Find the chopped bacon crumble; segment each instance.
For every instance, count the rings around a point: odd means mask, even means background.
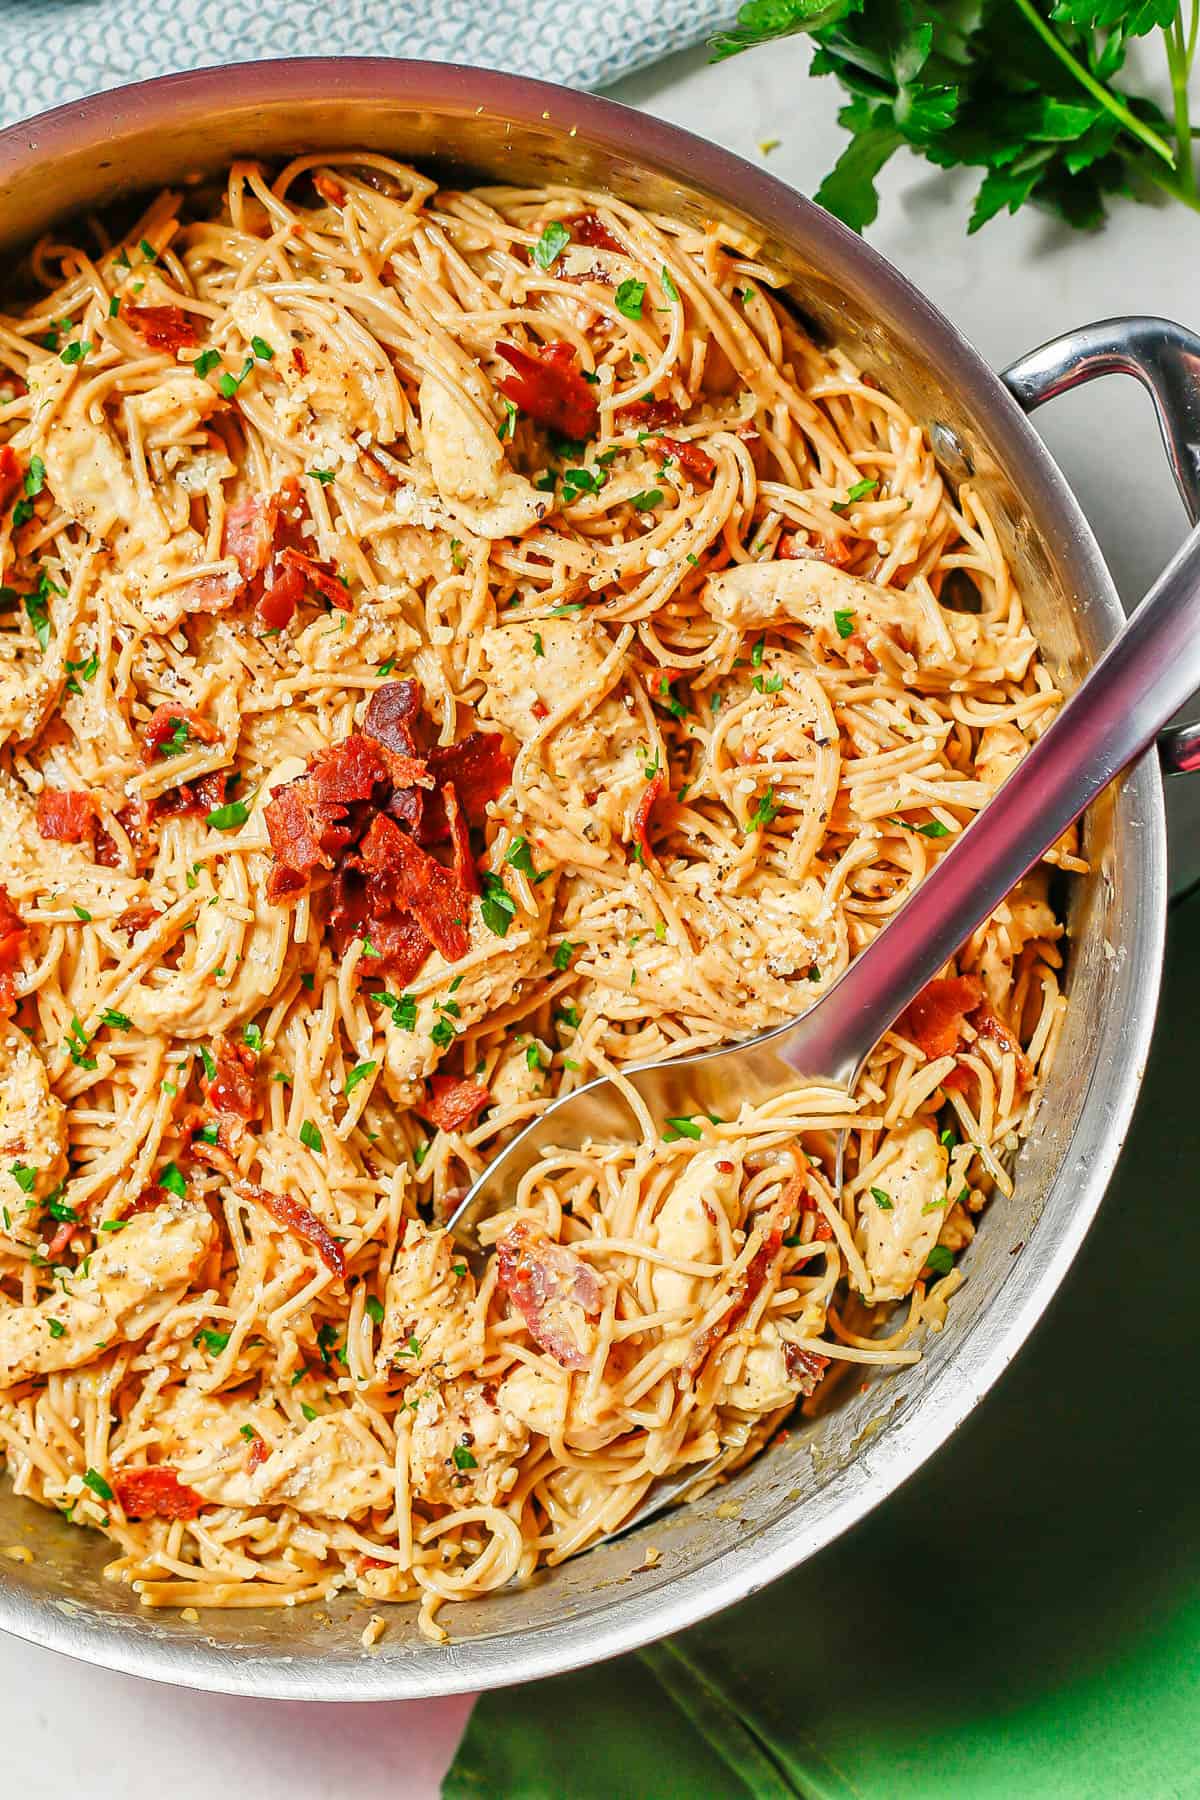
[[[594,394],[576,364],[576,349],[566,342],[553,342],[533,352],[503,342],[496,345],[497,352],[509,365],[511,372],[497,383],[501,392],[533,420],[570,439],[585,441],[595,434],[599,412]]]
[[[141,335],[149,348],[174,354],[184,347],[194,347],[200,343],[200,333],[197,323],[175,304],[141,306],[124,306],[121,317]]]

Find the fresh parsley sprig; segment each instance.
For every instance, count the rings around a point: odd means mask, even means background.
[[[815,41],[810,73],[834,76],[850,98],[838,117],[851,140],[817,191],[817,200],[857,230],[873,222],[878,210],[877,177],[898,149],[906,147],[939,167],[971,166],[984,171],[968,227],[972,233],[998,214],[1034,202],[1084,230],[1102,223],[1109,199],[1153,185],[1200,212],[1188,91],[1200,30],[1200,0],[971,0],[744,0],[734,26],[713,40],[714,60],[786,35],[805,33]],[[1131,42],[1161,34],[1171,99],[1170,118],[1152,98],[1130,88],[1125,67]]]

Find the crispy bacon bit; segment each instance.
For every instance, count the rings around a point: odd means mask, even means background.
[[[754,1221],[761,1230],[761,1242],[744,1270],[730,1288],[728,1306],[712,1325],[694,1335],[684,1366],[685,1372],[693,1377],[697,1374],[713,1345],[736,1329],[748,1312],[761,1289],[780,1250],[795,1209],[794,1182],[789,1182],[767,1213]]]
[[[308,372],[307,360],[302,348],[297,345],[291,350],[291,361],[297,373],[304,377]]]
[[[245,1044],[239,1044],[221,1035],[213,1044],[213,1056],[216,1067],[213,1076],[206,1079],[205,1089],[208,1105],[217,1113],[235,1116],[246,1121],[256,1118],[263,1110],[257,1082],[257,1060],[252,1050]]]
[[[181,348],[196,346],[200,341],[200,333],[196,321],[189,317],[182,308],[172,304],[146,306],[124,306],[121,317],[139,333],[150,348],[176,354]]]
[[[147,928],[161,916],[161,910],[147,903],[140,903],[125,909],[115,922],[116,928],[125,934],[129,943],[141,931]]]
[[[250,582],[263,573],[271,556],[279,511],[278,501],[272,496],[253,496],[229,507],[225,517],[222,549],[224,555],[234,557],[244,582]]]
[[[356,732],[347,739],[318,754],[309,764],[305,775],[274,790],[263,812],[276,864],[268,878],[267,899],[277,902],[295,897],[317,869],[332,869],[337,854],[350,846],[360,826],[351,817],[351,808],[371,799],[388,777],[383,759],[372,741]]]
[[[554,342],[532,353],[517,346],[501,343],[496,346],[497,352],[510,366],[513,372],[498,383],[501,392],[532,419],[570,439],[587,441],[596,431],[598,409],[592,390],[575,364],[575,349],[566,342]]]
[[[270,1449],[266,1442],[261,1436],[255,1435],[250,1443],[246,1460],[246,1473],[251,1474],[267,1460],[271,1453]]]
[[[998,1045],[1002,1053],[1012,1053],[1016,1060],[1017,1084],[1024,1090],[1031,1085],[1033,1077],[1032,1065],[1015,1035],[985,1000],[972,1012],[970,1020],[980,1038],[989,1039]]]
[[[12,905],[5,886],[0,883],[0,1017],[8,1017],[15,1008],[16,1001],[14,971],[20,960],[28,927]]]
[[[46,1255],[47,1262],[53,1264],[61,1259],[69,1247],[79,1227],[74,1223],[67,1222],[60,1226],[48,1243]]]
[[[829,1365],[830,1358],[808,1350],[785,1339],[783,1345],[784,1361],[789,1380],[796,1382],[802,1395],[807,1398],[812,1395]]]
[[[38,833],[43,839],[71,843],[90,842],[94,835],[97,821],[94,803],[89,793],[75,790],[44,788],[38,797],[36,816]]]
[[[327,1268],[339,1279],[345,1279],[345,1258],[342,1248],[319,1219],[301,1201],[290,1195],[279,1195],[254,1183],[241,1182],[236,1185],[238,1193],[249,1201],[262,1207],[281,1226],[310,1245]]]
[[[18,457],[11,445],[5,444],[0,447],[0,510],[6,510],[20,491],[23,479],[23,471]]]
[[[420,683],[412,679],[384,684],[372,694],[363,722],[363,731],[387,749],[397,754],[413,757],[417,755],[419,747],[413,729],[414,722],[418,719],[423,698]]]
[[[675,458],[681,468],[690,476],[709,485],[715,477],[717,466],[713,457],[697,442],[661,436],[655,441],[661,452]]]
[[[329,925],[338,956],[344,956],[355,941],[368,940],[374,954],[360,965],[360,973],[392,977],[397,985],[403,987],[419,972],[434,948],[411,913],[395,908],[387,891],[354,868],[342,867],[334,875]]]
[[[608,229],[597,215],[589,212],[567,221],[573,243],[588,247],[601,248],[622,253],[626,248]]]
[[[782,560],[821,560],[834,566],[844,568],[853,560],[853,550],[847,539],[819,537],[809,543],[802,532],[783,532],[778,541],[776,554]]]
[[[257,615],[268,629],[282,630],[289,624],[304,596],[305,584],[303,574],[295,567],[286,567],[278,578],[265,588],[256,605]]]
[[[143,728],[142,761],[146,764],[153,762],[156,756],[166,755],[179,734],[181,725],[185,728],[185,743],[201,743],[212,744],[218,740],[219,734],[215,727],[193,708],[173,703],[158,706]]]
[[[549,714],[549,708],[540,699],[535,701],[530,709],[533,717],[539,722],[543,721]]]
[[[627,403],[616,411],[614,423],[618,430],[636,429],[650,431],[663,426],[679,423],[683,416],[681,410],[675,402],[669,399],[661,400],[638,399]]]
[[[649,839],[649,828],[654,806],[668,792],[665,772],[659,768],[647,784],[639,800],[633,821],[634,841],[643,864],[652,869],[658,869],[658,862]]]
[[[313,186],[321,197],[334,207],[341,208],[345,206],[347,198],[346,190],[340,183],[330,176],[319,173],[313,176]]]
[[[315,588],[336,609],[346,612],[352,611],[352,600],[348,587],[332,564],[319,560],[289,546],[281,550],[279,560],[287,568],[296,570],[306,582]]]
[[[168,1190],[155,1182],[143,1188],[134,1201],[125,1208],[122,1218],[126,1218],[154,1210],[161,1205],[169,1203],[172,1197]]]
[[[442,800],[448,821],[453,855],[452,868],[455,880],[464,891],[474,895],[480,893],[480,885],[471,847],[469,827],[454,786],[448,783],[441,790]]]
[[[373,878],[397,910],[410,911],[427,937],[448,961],[458,961],[469,949],[470,898],[453,876],[422,849],[389,818],[377,814],[361,843],[357,861],[370,882]]]
[[[596,1273],[577,1254],[525,1220],[520,1220],[496,1243],[498,1279],[516,1310],[521,1314],[532,1339],[567,1369],[585,1369],[590,1361],[593,1332],[586,1322],[599,1316],[602,1306],[602,1289]]]
[[[192,781],[180,783],[163,791],[149,802],[148,811],[150,819],[207,814],[225,803],[228,778],[228,771],[211,772]]]
[[[201,1496],[193,1489],[180,1481],[176,1470],[166,1465],[154,1465],[113,1472],[112,1485],[115,1497],[128,1517],[134,1519],[153,1517],[169,1519],[191,1519],[197,1515],[204,1503]]]
[[[455,744],[435,747],[428,756],[429,771],[440,788],[451,783],[470,826],[481,827],[487,822],[486,806],[500,797],[511,782],[513,762],[505,748],[503,738],[497,733],[472,732]],[[443,808],[436,799],[431,802],[421,830],[422,842],[436,842],[447,834],[450,825]]]
[[[478,1113],[490,1103],[490,1092],[482,1084],[448,1075],[435,1074],[430,1079],[428,1097],[418,1109],[432,1124],[445,1131],[454,1131],[471,1121]]]
[[[929,1060],[956,1053],[959,1047],[964,1020],[980,1005],[983,995],[982,984],[976,976],[956,976],[932,980],[912,1003],[900,1023],[900,1031],[919,1047]]]

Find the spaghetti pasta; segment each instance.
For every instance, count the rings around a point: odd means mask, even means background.
[[[438,1226],[495,1146],[560,1092],[638,1061],[692,1052],[778,1024],[820,997],[992,794],[1059,704],[979,495],[947,486],[921,430],[873,380],[805,335],[774,272],[742,238],[564,187],[451,191],[382,156],[354,153],[232,168],[224,188],[160,194],[128,231],[40,242],[27,273],[39,293],[0,319],[0,476],[6,611],[0,617],[3,1085],[0,1138],[0,1441],[16,1489],[111,1537],[112,1573],[156,1607],[296,1605],[347,1587],[376,1602],[419,1601],[421,1629],[444,1636],[439,1610],[573,1555],[622,1523],[658,1476],[693,1466],[709,1481],[761,1448],[794,1405],[820,1405],[839,1371],[916,1360],[923,1328],[939,1328],[979,1211],[1011,1178],[1064,1010],[1050,871],[1082,869],[1074,838],[1059,845],[879,1046],[855,1095],[812,1084],[731,1119],[679,1118],[660,1136],[549,1155],[519,1183],[477,1273]],[[841,1191],[831,1176],[840,1131],[850,1143]]]

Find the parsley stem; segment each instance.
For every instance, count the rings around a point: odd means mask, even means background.
[[[1018,9],[1052,52],[1087,91],[1134,135],[1173,169],[1176,165],[1175,156],[1165,140],[1135,115],[1123,101],[1095,77],[1077,58],[1037,10],[1031,0],[1012,0]]]
[[[1176,162],[1182,189],[1191,194],[1196,193],[1196,177],[1191,145],[1188,84],[1191,60],[1195,45],[1195,30],[1200,9],[1193,3],[1189,38],[1185,41],[1182,8],[1176,14],[1172,24],[1162,28],[1173,94],[1175,131],[1177,143]]]

